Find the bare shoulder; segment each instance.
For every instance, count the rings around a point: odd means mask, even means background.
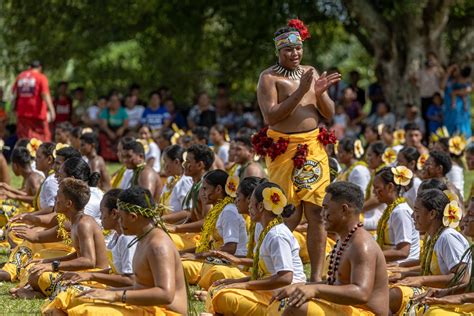
[[[260,76],[260,80],[272,80],[274,77],[275,73],[273,69],[273,66],[271,66],[261,72]]]
[[[363,256],[367,258],[376,257],[378,252],[381,252],[380,248],[375,241],[370,233],[363,229],[360,229],[354,234],[352,242],[351,253],[355,256]]]
[[[159,256],[175,254],[174,253],[176,250],[174,244],[169,237],[163,230],[159,229],[154,229],[151,237],[147,248],[150,249],[150,253],[154,255],[159,255]]]
[[[79,220],[77,224],[77,227],[79,229],[77,230],[90,232],[100,228],[94,218],[88,215],[83,215]]]

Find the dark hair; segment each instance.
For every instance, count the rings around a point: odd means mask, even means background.
[[[123,146],[123,150],[132,150],[133,153],[140,155],[145,156],[145,153],[143,145],[139,142],[135,140],[134,141],[123,143],[122,148]]]
[[[122,137],[119,141],[119,144],[123,145],[122,146],[127,143],[136,141],[136,139],[130,136],[124,136],[126,137]]]
[[[216,124],[211,127],[211,128],[215,129],[219,134],[224,135],[225,135],[226,131],[226,127],[225,129],[224,125],[220,124]]]
[[[143,188],[139,186],[132,186],[127,189],[122,191],[118,196],[118,200],[129,204],[136,205],[143,208],[151,208],[155,206],[155,203],[151,193],[148,189]],[[148,201],[150,204],[149,206]]]
[[[331,157],[329,157],[328,161],[329,165],[330,177],[330,182],[332,182],[337,178],[339,169],[338,166],[339,166],[337,161],[335,158]]]
[[[205,140],[206,144],[209,142],[209,129],[205,126],[198,126],[192,129],[193,136],[194,135],[196,136],[198,140]]]
[[[38,60],[34,60],[30,63],[30,67],[35,69],[38,68],[42,67],[42,63]]]
[[[245,177],[240,183],[238,187],[238,191],[242,193],[245,197],[247,197],[251,196],[253,192],[257,185],[261,184],[262,178],[257,177],[253,176],[248,176],[250,177]],[[267,179],[262,179],[265,180]]]
[[[374,153],[379,156],[383,155],[387,147],[384,143],[380,141],[377,141],[369,145],[369,149],[371,149],[373,153]]]
[[[177,159],[181,162],[183,162],[183,156],[184,150],[181,146],[177,145],[172,145],[165,148],[163,154],[173,161]]]
[[[62,181],[59,186],[59,190],[64,194],[67,199],[71,200],[73,205],[76,210],[82,210],[86,206],[90,199],[91,194],[89,186],[83,181],[76,179],[67,178]]]
[[[64,160],[67,160],[71,158],[78,158],[82,159],[82,157],[79,151],[76,149],[70,146],[59,149],[59,150],[56,151],[56,156],[60,156],[64,158]]]
[[[214,154],[213,152],[208,146],[200,144],[193,144],[188,148],[187,152],[193,154],[194,158],[197,162],[203,162],[206,171],[210,169],[214,161]]]
[[[414,161],[416,162],[420,156],[420,154],[417,149],[413,147],[407,146],[408,147],[404,147],[398,152],[403,155],[403,156],[409,163]]]
[[[92,133],[86,133],[82,135],[81,134],[80,140],[87,144],[93,145],[96,149],[98,149],[99,143],[96,134]]]
[[[224,171],[220,169],[216,169],[208,172],[203,177],[204,181],[211,185],[215,187],[220,186],[222,187],[225,192],[225,186],[228,178],[228,174]]]
[[[452,167],[452,163],[449,155],[446,153],[438,151],[431,151],[429,154],[430,158],[433,158],[434,162],[438,165],[442,166],[443,172],[443,176],[444,176],[450,171]]]
[[[30,141],[30,139],[26,138],[22,138],[20,139],[16,142],[14,147],[16,148],[20,147],[24,147],[26,148]]]
[[[448,190],[447,184],[444,181],[434,178],[432,179],[423,180],[420,185],[418,189],[418,194],[422,192],[423,191],[431,189],[437,189],[443,191]]]
[[[416,130],[414,131],[419,131],[421,132],[420,126],[418,124],[414,123],[407,123],[404,127],[404,129],[407,133],[407,131],[411,131]]]
[[[83,128],[78,126],[79,127],[74,127],[71,131],[70,133],[72,137],[76,138],[80,138],[81,137]]]
[[[57,130],[58,128],[66,132],[71,133],[72,129],[73,131],[73,125],[69,122],[67,121],[59,123],[56,127]]]
[[[438,144],[440,144],[442,147],[444,152],[449,153],[449,137],[441,137],[440,139],[439,137]]]
[[[236,143],[239,142],[245,145],[247,148],[252,149],[253,149],[253,146],[251,141],[251,137],[250,137],[246,135],[244,136],[236,137],[234,140]]]
[[[26,148],[22,147],[19,147],[14,149],[11,155],[11,161],[16,164],[23,168],[27,167],[31,164],[32,158],[29,152]]]
[[[237,137],[247,137],[251,139],[251,137],[257,132],[253,129],[248,127],[241,127],[237,132]]]
[[[175,132],[171,129],[169,128],[165,128],[160,131],[160,135],[169,142],[171,143],[171,140]],[[151,132],[151,129],[150,130]]]
[[[98,183],[100,178],[100,174],[96,172],[92,172],[87,162],[86,162],[81,158],[74,157],[68,159],[63,163],[62,167],[67,176],[70,177],[81,180],[87,183],[91,187],[96,187]]]
[[[367,130],[368,129],[374,132],[377,136],[377,137],[381,136],[379,134],[379,130],[377,125],[368,125],[364,128]]]
[[[257,201],[257,202],[261,203],[263,200],[263,190],[266,188],[272,188],[274,187],[279,189],[283,191],[279,185],[268,181],[259,184],[254,190],[253,195]],[[295,206],[291,204],[287,204],[284,208],[284,209],[281,215],[282,217],[287,218],[291,216],[295,210]]]
[[[151,91],[148,96],[150,98],[154,95],[158,95],[160,98],[161,101],[161,96],[158,90],[153,90],[155,91]]]
[[[462,77],[466,78],[470,76],[471,72],[471,68],[470,66],[466,66],[462,68],[460,72]]]
[[[49,156],[53,157],[54,149],[55,151],[56,144],[51,142],[44,142],[46,143],[42,143],[39,147],[38,150],[42,150],[45,156],[49,157]]]
[[[444,209],[450,202],[449,198],[441,191],[437,189],[428,189],[421,192],[417,195],[417,199],[419,199],[424,207],[429,211],[434,210],[437,212],[436,219],[442,219],[443,217]]]
[[[394,180],[394,175],[391,170],[393,168],[389,167],[385,167],[380,170],[380,171],[376,173],[376,176],[379,176],[385,184],[387,184],[391,183],[395,186],[397,194],[400,196],[400,195],[411,187],[413,180],[412,178],[409,185],[405,187],[400,185],[397,185]]]
[[[474,153],[474,143],[472,143],[466,147],[465,152],[467,154],[473,155]]]
[[[346,203],[354,207],[359,214],[362,210],[364,202],[364,194],[359,186],[353,183],[345,181],[339,181],[341,182],[336,182],[329,184],[326,188],[326,193],[331,194],[331,199],[336,202],[341,203]]]
[[[102,199],[103,205],[110,211],[115,208],[116,210],[117,206],[117,201],[120,194],[123,190],[118,188],[114,189],[112,189],[105,193]]]
[[[356,139],[352,137],[345,137],[339,142],[338,147],[338,149],[341,149],[345,151],[346,152],[354,154],[354,146]]]

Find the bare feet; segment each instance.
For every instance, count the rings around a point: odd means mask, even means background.
[[[30,288],[22,287],[24,288],[19,288],[13,293],[12,294],[15,298],[30,299],[40,298],[44,298],[44,296],[40,293]]]
[[[194,297],[195,299],[203,302],[206,301],[208,292],[206,291],[195,291],[194,293]]]

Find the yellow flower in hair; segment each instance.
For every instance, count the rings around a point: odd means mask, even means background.
[[[417,161],[417,168],[418,170],[422,170],[425,164],[429,157],[429,154],[425,153],[420,155]]]
[[[467,145],[467,142],[464,136],[455,136],[449,139],[449,152],[457,156],[460,156],[463,152]]]
[[[237,176],[228,176],[227,181],[225,187],[225,191],[227,194],[228,195],[234,198],[237,196],[237,189],[239,185],[239,177]]]
[[[268,187],[263,190],[262,196],[263,194],[263,199],[264,207],[266,210],[270,211],[276,215],[280,215],[283,211],[284,208],[287,204],[287,200],[284,194],[283,193],[279,188],[275,187]]]
[[[394,144],[397,145],[404,144],[405,142],[405,130],[401,129],[399,129],[393,132],[394,141]]]
[[[395,184],[403,186],[407,186],[410,182],[413,177],[413,173],[411,170],[404,166],[399,166],[391,168],[391,172],[392,172],[394,176],[394,180]]]
[[[462,217],[462,212],[457,201],[452,201],[448,204],[447,204],[444,210],[443,217],[443,225],[446,227],[456,228],[459,224]]]
[[[449,133],[449,132],[445,126],[441,126],[443,127],[439,127],[436,131],[436,135],[441,138],[448,138],[450,136]]]
[[[354,154],[357,159],[361,158],[362,157],[364,153],[364,149],[360,140],[356,140],[354,143]]]
[[[26,148],[28,148],[27,149],[32,157],[36,157],[36,153],[39,147],[41,146],[42,142],[42,141],[35,138],[32,138],[29,142]]]
[[[69,145],[68,144],[58,143],[55,145],[55,149],[53,151],[53,158],[57,159],[56,158],[56,155],[57,151],[63,148],[69,147]]]
[[[170,140],[171,144],[173,145],[177,144],[180,137],[185,135],[185,132],[176,125],[176,123],[173,123],[171,126],[172,130],[173,128],[174,133]]]
[[[397,153],[393,148],[389,147],[384,151],[384,152],[382,156],[382,161],[387,165],[391,165],[395,163],[397,158]]]
[[[339,140],[338,139],[334,145],[334,152],[337,156],[338,152]]]
[[[448,197],[449,201],[456,201],[457,203],[457,197],[454,193],[449,190],[444,190],[443,193]]]
[[[93,129],[89,127],[85,127],[87,128],[83,128],[81,132],[81,135],[83,135],[87,133],[93,133]]]
[[[149,149],[149,142],[147,140],[143,139],[137,139],[137,143],[138,142],[142,144],[144,148],[144,152],[147,153]]]

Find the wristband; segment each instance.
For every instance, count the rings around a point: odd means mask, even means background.
[[[122,297],[121,296],[121,301],[122,303],[126,303],[126,294],[127,290],[123,290]]]

